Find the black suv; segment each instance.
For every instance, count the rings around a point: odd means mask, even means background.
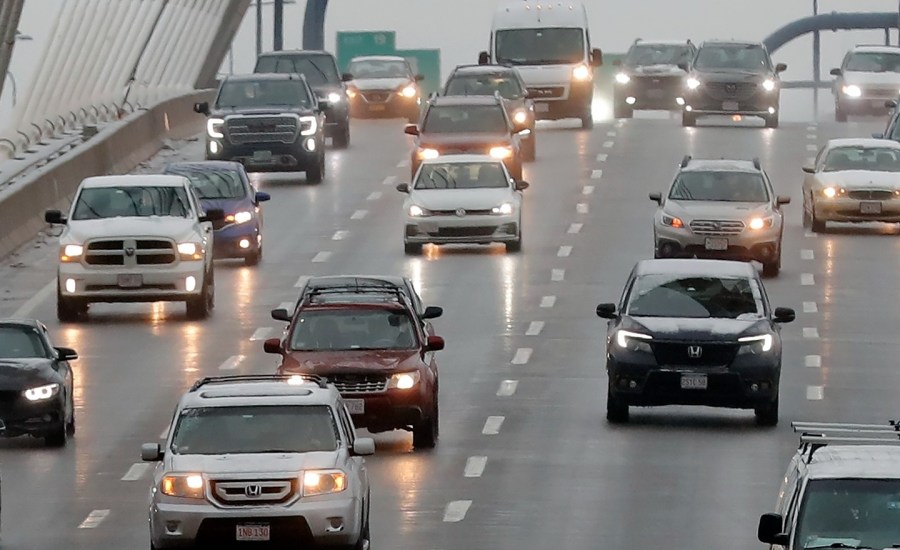
[[[340,74],[335,58],[331,53],[323,51],[305,50],[265,52],[258,57],[254,73],[284,73],[303,74],[316,94],[325,114],[325,124],[326,136],[332,139],[335,148],[346,148],[350,144],[350,111],[345,81],[353,80],[351,74]]]
[[[641,260],[632,270],[619,304],[608,303],[597,306],[597,316],[608,319],[606,370],[608,374],[607,418],[611,423],[627,422],[630,406],[699,405],[735,408],[754,408],[757,424],[771,426],[777,424],[782,350],[779,324],[793,321],[796,313],[788,308],[771,309],[761,280],[755,269],[748,264],[728,261],[684,259]]]
[[[777,128],[779,123],[780,105],[780,73],[787,69],[787,65],[780,63],[774,66],[765,45],[753,42],[711,41],[701,45],[691,65],[681,64],[683,69],[689,70],[689,77],[685,80],[683,118],[683,126],[690,127],[695,126],[698,117],[705,115],[736,115],[755,116],[763,118],[767,128]]]
[[[679,111],[684,103],[684,81],[687,73],[684,67],[688,66],[696,54],[696,48],[690,40],[677,42],[649,41],[638,39],[633,43],[623,60],[614,60],[613,65],[620,68],[615,77],[614,102],[614,118],[632,118],[634,110],[658,110]]]
[[[213,107],[205,102],[194,104],[194,110],[207,116],[206,160],[224,160],[241,162],[249,172],[305,171],[308,182],[318,183],[323,180],[325,172],[325,151],[324,116],[315,95],[302,75],[278,74],[254,74],[228,77],[221,83]]]
[[[524,161],[534,161],[536,154],[535,114],[534,100],[530,99],[526,85],[518,70],[512,66],[496,65],[462,65],[456,67],[449,75],[441,95],[450,96],[491,95],[498,94],[505,99],[509,115],[514,122],[524,125],[529,131],[522,140],[522,156]]]

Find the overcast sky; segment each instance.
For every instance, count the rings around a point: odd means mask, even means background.
[[[709,38],[733,38],[761,40],[782,25],[812,13],[812,0],[587,0],[593,45],[609,53],[624,51],[635,37],[667,39],[691,38],[696,42]],[[441,48],[443,74],[457,64],[476,62],[478,50],[486,49],[495,0],[331,0],[326,27],[326,48],[334,49],[336,31],[377,30],[395,30],[398,48]],[[35,39],[17,43],[10,69],[17,80],[20,101],[27,94],[30,81],[41,59],[55,19],[64,0],[27,0],[20,29]],[[883,41],[883,32],[831,32],[823,35],[823,74],[838,63],[848,47],[857,43],[879,43]],[[811,38],[803,38],[776,52],[775,59],[790,65],[786,80],[811,78]],[[235,40],[233,65],[235,72],[251,71],[255,60],[255,15],[251,7]],[[897,0],[820,0],[820,11],[895,11],[898,6]],[[305,0],[286,6],[285,48],[299,48],[302,42],[301,33]],[[12,92],[8,81],[0,101],[0,127],[9,117]],[[265,4],[264,50],[272,49],[271,6]],[[227,60],[222,69],[228,71]]]

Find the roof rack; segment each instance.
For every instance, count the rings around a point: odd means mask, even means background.
[[[364,286],[328,287],[310,289],[303,297],[302,301],[306,303],[312,303],[315,298],[327,295],[383,295],[389,295],[397,298],[397,302],[407,307],[405,291],[393,285],[386,284],[382,286],[372,286],[368,287]]]
[[[752,160],[754,168],[758,169],[756,170],[762,170],[761,165],[759,157],[754,157]]]
[[[682,160],[680,166],[683,168],[687,167],[691,160],[692,160],[692,156],[690,155],[685,155]]]
[[[831,444],[884,445],[900,445],[900,423],[894,419],[885,424],[820,423],[816,422],[791,422],[793,432],[801,432],[799,450],[804,456],[804,460],[807,464],[811,462],[816,451]]]
[[[283,381],[288,382],[298,380],[316,383],[321,389],[327,389],[327,379],[320,376],[308,374],[252,374],[250,375],[233,375],[225,376],[205,377],[198,380],[190,387],[189,392],[194,392],[202,387],[213,384],[220,384],[242,382],[270,382]]]

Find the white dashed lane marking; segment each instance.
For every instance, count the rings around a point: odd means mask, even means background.
[[[807,144],[807,148],[806,146],[807,151],[814,152],[817,150],[817,146],[814,144]]]
[[[595,189],[595,187],[590,185],[586,185],[585,187],[584,185],[582,192],[584,195],[588,195],[593,193]]]
[[[260,327],[254,331],[250,338],[250,341],[255,341],[264,340],[269,337],[273,329],[269,327]]]
[[[527,329],[525,334],[528,336],[535,336],[540,335],[545,325],[545,321],[532,321]]]
[[[383,181],[382,184],[386,186],[391,185],[395,185],[397,181],[397,177],[395,176],[386,176]]]
[[[590,178],[592,179],[596,179],[598,180],[602,178],[603,174],[603,170],[599,169],[592,170]]]
[[[312,262],[315,263],[321,263],[326,262],[331,258],[332,253],[328,251],[320,251],[313,257]]]
[[[488,435],[495,435],[499,434],[500,429],[505,419],[505,416],[489,416],[486,420],[481,434]]]
[[[609,137],[616,137],[617,133],[614,131],[608,131],[606,135]]]
[[[572,234],[576,234],[580,232],[584,224],[580,223],[571,223],[567,231],[567,233]]]
[[[468,478],[474,478],[481,477],[486,466],[487,460],[487,456],[472,456],[467,459],[464,471],[464,476]]]
[[[604,153],[600,153],[602,154],[598,154],[596,158],[597,162],[606,162],[608,157],[608,155]]]
[[[803,302],[803,309],[804,313],[816,313],[818,312],[817,303],[815,302],[805,301],[807,302]]]
[[[806,137],[807,139],[815,141],[817,138],[816,134],[814,134],[810,133],[812,134],[807,134]]]
[[[808,231],[804,233],[804,236],[807,238],[817,238],[819,234]]]
[[[576,206],[576,212],[579,214],[585,214],[589,213],[589,205],[586,203],[578,203]]]
[[[87,517],[78,527],[80,529],[92,529],[98,527],[103,521],[110,514],[110,510],[106,509],[100,509],[98,510],[93,510]]]
[[[814,275],[810,273],[802,273],[801,276],[801,285],[806,286],[810,286],[815,285]]]
[[[819,338],[818,328],[814,327],[803,327],[803,334],[804,338],[815,339]]]
[[[813,260],[814,258],[814,251],[810,249],[802,249],[801,252],[801,259],[804,260]]]
[[[403,168],[411,166],[410,165],[410,161],[409,159],[405,159],[398,162],[396,166],[399,168]]]
[[[822,400],[824,396],[824,390],[823,386],[811,386],[813,385],[807,387],[806,396],[808,400]]]
[[[813,368],[820,368],[822,363],[820,355],[806,355],[805,358],[805,366]]]
[[[472,500],[460,500],[449,502],[446,507],[443,519],[444,522],[459,522],[463,520],[472,503]]]
[[[556,296],[552,295],[547,296],[543,296],[540,303],[540,308],[550,308],[554,307],[556,300]]]
[[[352,221],[353,220],[360,220],[366,217],[367,213],[367,210],[356,210],[351,216]]]
[[[508,397],[514,395],[517,389],[518,384],[518,380],[503,380],[500,384],[496,394],[499,397]]]
[[[533,350],[532,348],[518,348],[514,356],[511,361],[511,364],[518,365],[523,365],[528,363],[532,354]]]
[[[337,241],[344,240],[349,235],[349,231],[345,230],[338,230],[333,234],[332,239],[333,240]]]
[[[558,282],[563,281],[565,277],[565,269],[561,269],[557,268],[551,270],[551,281]]]
[[[382,192],[378,191],[377,191],[370,193],[367,198],[368,201],[374,201],[380,199],[382,195]]]
[[[225,360],[219,367],[219,370],[234,370],[247,358],[243,355],[234,355]]]
[[[569,257],[571,254],[573,247],[568,245],[564,245],[559,247],[557,255],[559,257]]]
[[[134,463],[129,469],[126,473],[121,479],[123,481],[136,481],[142,478],[146,474],[150,467],[150,463]]]
[[[614,142],[612,141],[607,141],[602,144],[603,148],[611,148],[614,146]]]

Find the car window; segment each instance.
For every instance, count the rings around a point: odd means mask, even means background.
[[[407,78],[411,77],[410,69],[406,62],[398,60],[355,60],[350,63],[348,67],[348,72],[352,74],[355,79],[403,78]]]
[[[216,103],[218,108],[243,108],[273,106],[309,106],[312,102],[307,90],[302,81],[295,79],[292,80],[225,81],[221,88]]]
[[[235,198],[243,198],[247,196],[247,192],[239,173],[233,170],[185,167],[175,167],[167,167],[165,173],[182,175],[189,179],[199,198],[204,199]]]
[[[457,106],[433,106],[428,109],[422,128],[423,132],[434,133],[508,133],[509,127],[503,109],[500,105],[461,105]]]
[[[122,217],[148,217],[155,216],[187,218],[192,212],[186,190],[182,187],[126,186],[121,187],[94,187],[84,188],[79,195],[73,210],[72,220],[86,220]]]
[[[465,189],[488,188],[506,188],[510,185],[501,165],[496,162],[450,162],[446,163],[424,163],[418,173],[414,186],[415,190],[432,189]]]
[[[845,70],[849,71],[868,72],[900,72],[900,53],[878,52],[855,52],[850,55],[845,66]]]
[[[305,54],[303,55],[293,55],[261,56],[254,72],[259,73],[292,73],[304,75],[311,86],[340,83],[341,79],[338,74],[334,59],[330,55],[324,54],[315,55]]]
[[[327,310],[302,310],[296,317],[290,340],[290,349],[300,351],[320,351],[396,349],[397,350],[418,348],[418,337],[411,318],[405,311],[393,309],[348,309],[344,310],[331,309]]]
[[[45,358],[49,357],[49,353],[40,334],[32,327],[7,325],[5,326],[0,326],[0,358],[14,359],[33,358]]]
[[[748,278],[654,274],[639,276],[635,281],[630,293],[626,309],[628,315],[639,317],[721,318],[736,319],[757,319],[762,317],[765,311],[762,294],[755,280]]]
[[[900,150],[880,147],[839,147],[830,150],[825,159],[823,171],[828,172],[854,170],[900,172]]]
[[[325,405],[268,405],[262,406],[199,407],[185,409],[179,416],[172,439],[171,449],[176,454],[239,454],[285,452],[302,453],[319,451],[324,452],[337,450],[339,436],[331,408]]]
[[[734,69],[752,72],[765,72],[770,70],[770,64],[765,50],[760,45],[710,45],[700,49],[694,63],[695,68],[702,70],[711,70]]]
[[[500,30],[496,32],[496,57],[499,64],[569,64],[583,61],[586,52],[584,30],[580,28],[560,28],[532,28]]]
[[[524,91],[518,79],[509,74],[496,73],[492,74],[465,74],[453,76],[448,83],[444,95],[493,95],[497,91],[504,99],[521,99],[524,95]]]
[[[687,201],[711,201],[763,203],[769,201],[769,194],[764,180],[761,174],[752,172],[728,171],[691,171],[680,173],[672,187],[668,199]]]
[[[690,63],[692,56],[692,49],[687,45],[645,44],[639,44],[632,47],[629,51],[625,60],[625,64],[632,67],[641,66],[664,65],[676,65],[684,63]]]

